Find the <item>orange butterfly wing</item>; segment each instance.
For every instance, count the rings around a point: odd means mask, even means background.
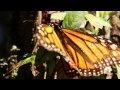
[[[94,37],[91,35],[85,34],[81,32],[72,30],[64,29],[60,32],[60,37],[53,29],[53,28],[47,25],[41,24],[38,28],[36,35],[41,45],[48,50],[58,52],[64,58],[67,63],[69,63],[71,69],[75,69],[81,76],[98,76],[101,74],[103,74],[103,71],[106,66],[109,66],[118,63],[120,63],[120,49],[116,46],[118,45],[113,44],[111,41],[103,39],[104,38]]]

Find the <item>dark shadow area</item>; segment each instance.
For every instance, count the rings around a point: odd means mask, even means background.
[[[12,43],[13,43],[18,46],[19,49],[20,47],[20,52],[18,54],[19,58],[21,59],[24,54],[29,53],[33,50],[33,44],[32,40],[31,40],[33,36],[31,35],[33,35],[32,30],[34,28],[34,24],[35,16],[36,12],[30,11],[22,11],[20,12],[14,12],[13,15],[13,26],[12,24],[13,28],[13,32],[10,32],[12,37]]]
[[[0,11],[0,58],[8,56],[7,55],[7,48],[8,42],[10,38],[9,32],[12,31],[12,12],[10,11]]]
[[[32,30],[34,27],[34,22],[37,12],[33,11],[0,11],[0,59],[2,58],[6,58],[6,59],[11,55],[10,51],[10,47],[11,49],[12,45],[15,45],[21,50],[15,53],[18,57],[17,56],[18,61],[22,60],[24,54],[29,53],[31,53],[33,49],[34,45],[31,39],[32,39],[33,35]],[[20,73],[19,77],[17,78],[23,78],[21,77],[28,78],[26,77],[31,78],[32,78],[31,74],[30,67],[27,66],[29,65],[24,65],[26,66],[21,67],[18,73]],[[2,74],[5,73],[6,69],[6,67],[2,68],[0,68],[0,74],[1,72],[0,78],[2,78]]]

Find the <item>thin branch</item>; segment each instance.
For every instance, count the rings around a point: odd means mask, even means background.
[[[41,24],[42,22],[42,11],[38,11],[38,24]]]

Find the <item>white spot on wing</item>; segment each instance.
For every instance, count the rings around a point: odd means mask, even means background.
[[[104,43],[105,41],[106,40],[100,39],[100,41]]]
[[[87,72],[87,70],[84,70],[84,72]]]
[[[96,74],[97,73],[93,72],[93,76],[96,76]]]
[[[109,46],[112,48],[110,49],[116,50],[117,46],[118,45],[113,44]]]
[[[87,73],[90,75],[92,75],[92,73],[90,72]]]
[[[108,66],[111,64],[107,63],[105,64]]]
[[[108,62],[107,58],[106,60],[105,58],[105,62]]]
[[[46,47],[47,47],[47,43],[44,43],[43,46]]]
[[[113,59],[111,60],[116,61],[116,58],[114,57],[111,58]]]
[[[55,48],[55,45],[53,44],[50,46],[53,48]]]
[[[108,40],[106,40],[110,43],[112,43],[112,41]]]
[[[45,42],[42,40],[40,40],[40,43],[43,44]]]
[[[87,76],[87,73],[84,72],[84,76]]]
[[[111,62],[110,60],[110,64],[113,64],[112,60]]]

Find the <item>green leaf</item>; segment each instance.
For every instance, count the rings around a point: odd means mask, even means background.
[[[42,58],[46,57],[44,55],[48,52],[45,48],[41,47],[40,47],[37,53],[35,61],[36,65],[40,64],[44,62],[44,59],[42,62]]]
[[[15,67],[11,70],[9,72],[16,70],[20,69],[18,68],[24,65],[29,63],[34,64],[35,64],[35,61],[36,55],[31,55],[31,56],[23,60],[19,61]]]
[[[53,52],[49,52],[47,53],[46,53],[44,57],[43,57],[41,61],[43,61],[47,63],[48,71],[47,73],[49,77],[53,74],[56,64],[56,57],[57,53]]]
[[[56,64],[55,61],[56,60],[51,60],[53,61],[49,61],[48,64],[48,74],[50,77],[53,73],[55,69]]]
[[[17,66],[17,68],[18,68],[26,64],[30,63],[34,64],[36,56],[37,55],[33,55],[25,59],[20,61]]]
[[[117,66],[116,64],[117,72],[117,76],[119,80],[120,78],[120,64],[118,64]]]
[[[113,11],[105,11],[104,17],[106,15],[114,14],[113,13],[115,12]]]
[[[56,62],[56,54],[58,53],[54,52],[47,52],[47,53],[43,55],[43,56],[39,61],[39,65],[42,64],[43,64],[43,65],[46,69],[46,66],[48,70],[47,75],[50,77],[52,75],[56,65],[55,60]],[[46,77],[46,70],[44,73]]]
[[[23,55],[23,58],[26,58],[31,56],[33,54],[29,53],[27,53]]]
[[[53,52],[50,52],[45,49],[46,48],[41,47],[40,48],[37,53],[35,63],[37,65],[39,65],[51,60],[51,58],[55,57],[57,53]]]
[[[83,27],[86,25],[82,23],[86,23],[85,20],[85,12],[83,11],[67,11],[66,15],[62,24],[62,28],[74,29],[78,29],[81,28],[81,24],[82,26]]]
[[[97,17],[102,25],[108,27],[112,28],[110,27],[112,27],[109,22],[104,19],[100,17]]]
[[[59,12],[51,14],[51,19],[65,20],[64,19],[64,18],[66,14],[66,12]]]
[[[88,14],[84,16],[86,17],[86,18],[91,24],[92,25],[97,28],[98,28],[102,29],[104,25],[105,26],[108,27],[112,27],[109,23],[109,22],[100,17],[97,17],[91,14]]]
[[[105,75],[101,75],[96,78],[98,79],[106,79]]]

